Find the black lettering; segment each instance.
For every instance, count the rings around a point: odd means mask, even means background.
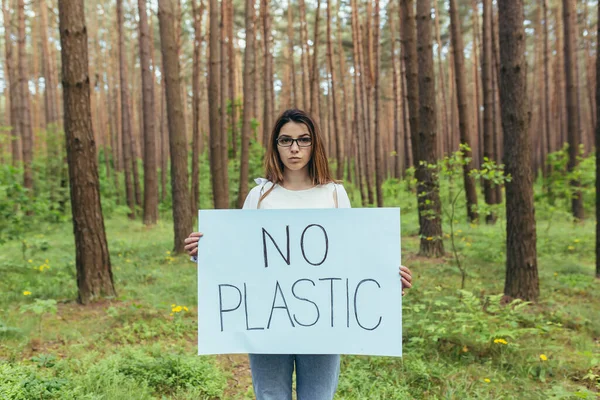
[[[378,288],[381,288],[380,284],[375,280],[373,279],[363,279],[363,280],[359,282],[356,288],[354,298],[354,307],[355,317],[357,322],[360,327],[366,330],[370,330],[371,331],[376,329],[380,324],[382,320],[382,318],[380,315],[378,323],[373,327],[372,328],[368,328],[362,325],[359,320],[358,316],[357,305],[357,297],[358,291],[361,285],[366,282],[373,282],[377,284]]]
[[[350,313],[349,310],[349,280],[350,279],[346,278],[346,298],[347,316],[347,328],[349,328]]]
[[[316,318],[314,322],[310,324],[304,324],[298,321],[297,317],[296,319],[296,314],[293,315],[294,320],[297,324],[301,326],[308,327],[315,325],[318,321],[320,317],[320,312],[318,307],[317,304],[312,301],[308,299],[303,297],[299,297],[295,292],[295,287],[299,282],[303,282],[304,281],[312,283],[313,286],[315,286],[315,282],[309,279],[299,279],[293,284],[291,289],[294,296],[295,297],[299,300],[308,302],[314,305],[317,314]]]
[[[247,290],[246,283],[244,283],[244,303],[245,311],[246,325],[246,329],[249,330],[264,330],[264,328],[262,327],[256,327],[250,328],[249,325],[248,307],[247,300]]]
[[[273,301],[270,315],[267,327],[267,329],[270,329],[270,326],[273,313],[273,310],[277,308],[278,309],[285,309],[286,311],[292,327],[295,327],[290,314],[288,306],[278,281],[276,281],[276,286]],[[280,293],[284,303],[284,306],[275,306],[275,304],[277,296],[277,292],[279,292]]]
[[[308,263],[314,266],[318,266],[322,264],[326,260],[328,252],[328,236],[325,230],[321,225],[315,224],[311,224],[306,227],[303,232],[301,236],[301,246],[302,254],[307,263]],[[325,253],[322,260],[318,263],[314,263],[308,260],[305,253],[304,244],[304,238],[305,234],[309,228],[313,227],[315,226],[321,228],[324,234],[325,240]]]
[[[227,284],[219,284],[219,298],[220,318],[221,332],[223,332],[223,313],[237,310],[240,306],[242,301],[242,294],[240,290],[236,286]],[[222,287],[229,287],[233,288],[237,290],[239,296],[239,300],[237,305],[233,308],[227,309],[223,309],[222,292]]]
[[[330,288],[330,297],[331,317],[331,327],[335,326],[334,325],[334,281],[337,280],[343,280],[340,278],[320,278],[321,281],[329,280],[331,281]]]
[[[268,258],[267,251],[266,236],[268,236],[286,263],[290,266],[290,243],[289,230],[289,226],[286,226],[286,231],[287,257],[283,254],[281,250],[271,235],[262,227],[263,246],[264,258],[265,268],[269,267],[268,266]]]

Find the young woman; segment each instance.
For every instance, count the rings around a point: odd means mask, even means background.
[[[243,209],[343,208],[350,208],[350,201],[343,186],[335,182],[330,172],[320,131],[314,120],[305,112],[295,109],[291,109],[284,112],[277,120],[271,134],[265,158],[266,179],[257,179],[258,186],[252,189],[245,200]],[[292,376],[295,366],[296,372],[297,400],[328,400],[333,398],[337,386],[340,367],[340,355],[329,355],[249,354],[254,390],[257,400],[292,400]],[[193,232],[185,241],[185,249],[192,257],[197,254],[198,241],[203,233]],[[402,288],[410,288],[412,279],[410,269],[400,266]]]

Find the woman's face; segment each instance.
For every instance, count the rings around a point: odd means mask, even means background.
[[[280,130],[277,140],[277,150],[281,160],[286,168],[292,171],[298,171],[304,169],[308,164],[312,155],[312,139],[308,128],[305,124],[292,122],[287,122]]]

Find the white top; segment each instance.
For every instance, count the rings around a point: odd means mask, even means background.
[[[258,185],[251,190],[246,199],[244,204],[243,209],[290,209],[323,208],[351,208],[350,201],[344,188],[341,184],[331,183],[323,185],[319,185],[309,189],[301,190],[288,190],[279,185],[275,185],[272,191],[259,203],[260,197],[270,189],[273,183],[263,178],[258,178],[254,180]]]

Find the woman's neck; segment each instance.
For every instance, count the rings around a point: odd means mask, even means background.
[[[302,190],[310,188],[314,186],[314,185],[308,173],[308,168],[304,168],[297,171],[293,171],[285,168],[283,173],[284,177],[282,185],[284,188],[292,190]]]

